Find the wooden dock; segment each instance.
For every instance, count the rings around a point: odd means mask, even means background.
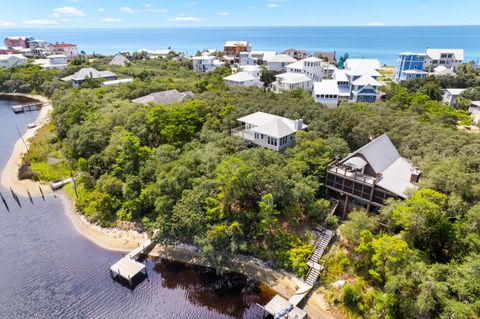
[[[143,272],[147,275],[146,269],[145,265],[137,261],[137,259],[140,255],[145,253],[152,245],[150,238],[126,255],[113,265],[109,269],[111,278],[120,277],[126,279],[132,287],[132,281],[135,276]]]
[[[43,105],[43,103],[41,102],[35,102],[33,103],[29,103],[16,105],[12,105],[11,107],[14,113],[22,113],[32,111],[36,111],[41,109]]]
[[[320,258],[322,257],[335,234],[332,230],[325,229],[317,242],[307,262],[309,269],[304,284],[298,288],[294,295],[288,300],[278,295],[276,295],[265,307],[258,305],[264,310],[274,316],[275,319],[285,319],[296,318],[301,319],[306,317],[306,313],[297,306],[304,299],[314,286],[320,274],[324,267],[320,263]]]

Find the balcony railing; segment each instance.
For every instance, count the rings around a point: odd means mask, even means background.
[[[254,133],[251,131],[245,128],[245,126],[241,126],[233,129],[231,129],[231,135],[233,136],[240,137],[247,140],[252,141],[254,140]]]
[[[374,185],[376,180],[376,178],[368,175],[357,172],[352,171],[348,168],[340,164],[336,163],[332,164],[330,164],[327,168],[327,172],[346,177],[352,180],[353,180],[364,183],[365,184]]]

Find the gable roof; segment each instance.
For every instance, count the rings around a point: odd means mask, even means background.
[[[363,156],[373,169],[377,173],[381,173],[387,168],[396,160],[401,156],[391,141],[386,134],[383,134],[349,155],[341,161],[343,162],[358,154],[364,155]]]
[[[78,81],[82,81],[86,79],[87,78],[93,78],[95,79],[100,78],[113,77],[117,76],[113,73],[109,71],[99,71],[93,68],[82,68],[82,69],[78,71],[72,75],[62,78],[63,81],[69,81],[73,80]]]
[[[182,92],[175,90],[166,90],[168,91],[155,92],[145,96],[132,100],[132,102],[145,105],[149,103],[162,104],[170,104],[176,102],[181,102],[189,98],[194,96],[194,93],[190,91]]]
[[[109,64],[111,65],[115,65],[124,66],[125,64],[130,62],[126,57],[121,54],[116,54],[118,55],[115,55]]]
[[[352,68],[346,68],[346,74],[352,76],[360,76],[364,75],[375,76],[381,76],[381,75],[370,63],[363,61],[358,62],[360,63],[354,63]]]
[[[258,78],[247,72],[242,71],[237,73],[236,73],[226,77],[224,77],[224,80],[228,81],[237,82],[241,82],[250,81],[258,79]]]
[[[280,54],[266,59],[267,63],[292,63],[297,62],[297,60],[285,54]]]
[[[368,86],[366,85],[375,86],[379,86],[380,84],[379,82],[370,76],[368,75],[362,75],[361,77],[351,83],[354,85],[359,86]]]
[[[380,69],[381,65],[379,60],[377,59],[364,59],[348,58],[345,63],[345,68],[348,69],[355,69],[358,65],[362,64],[366,64],[372,68],[376,70]]]
[[[417,187],[410,182],[411,174],[415,169],[408,160],[402,157],[386,134],[383,134],[364,146],[350,154],[340,162],[344,164],[351,160],[354,156],[362,155],[377,175],[378,174],[382,174],[377,180],[377,185],[395,194],[404,198],[406,197],[405,192],[408,188],[415,188]]]
[[[441,54],[452,54],[454,55],[456,60],[463,60],[464,58],[464,50],[462,49],[441,49],[427,48],[426,51],[426,55],[432,59],[437,60],[441,58]]]

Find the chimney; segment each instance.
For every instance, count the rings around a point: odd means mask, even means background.
[[[421,173],[421,171],[417,168],[419,167],[415,167],[413,171],[412,172],[410,180],[411,183],[417,183],[419,180]]]
[[[294,120],[294,126],[295,130],[301,130],[303,127],[303,120],[301,119],[297,119],[299,120]]]

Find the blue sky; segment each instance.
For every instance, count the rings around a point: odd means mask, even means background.
[[[19,0],[0,0],[0,28],[35,28],[39,27],[60,28],[144,27],[185,26],[362,26],[449,25],[480,25],[480,0],[456,0],[455,2],[444,0],[344,0],[339,1],[325,0],[233,0],[214,1],[210,0],[146,0]]]

